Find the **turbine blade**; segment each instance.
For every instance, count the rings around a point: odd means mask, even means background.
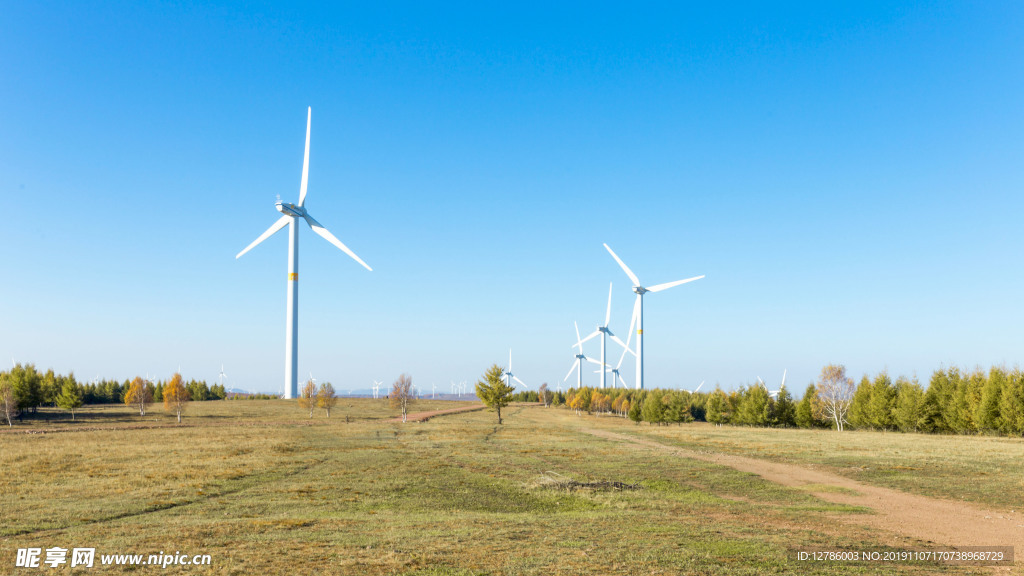
[[[627,346],[627,348],[624,348],[623,352],[618,363],[617,364],[615,369],[618,370],[621,366],[623,362],[626,355],[626,353],[630,351]]]
[[[621,383],[623,387],[623,388],[627,388],[627,384],[626,383],[621,376],[622,375],[618,375],[618,379]]]
[[[611,337],[612,341],[618,344],[622,347],[624,348],[628,348],[628,347],[625,342],[624,342],[619,338],[613,334],[610,334],[610,339]]]
[[[574,322],[577,338],[577,342],[576,346],[579,346],[581,343],[580,335],[578,327],[578,324],[575,320]],[[582,349],[581,347],[581,351],[582,353]]]
[[[518,377],[514,376],[513,375],[513,380],[514,380],[525,388],[527,388],[527,387]]]
[[[634,306],[629,329],[626,342],[626,347],[628,350],[630,341],[634,332],[634,328],[636,325],[639,305],[641,296],[637,295]]]
[[[698,392],[701,388],[704,385],[705,381],[702,381],[698,387],[694,390],[694,393]]]
[[[598,360],[592,359],[588,357],[583,358],[587,361],[600,366],[605,366],[605,364],[604,364]]]
[[[604,246],[620,266],[637,288],[641,285],[638,278],[625,264],[614,252],[605,242]]]
[[[653,292],[657,292],[676,286],[697,280],[704,278],[706,276],[702,275],[700,276],[677,281],[661,284],[648,288],[648,291]]]
[[[597,336],[601,333],[600,330],[595,330],[595,331],[583,339],[579,341],[579,344],[585,343],[587,341]]]
[[[786,374],[788,369],[784,369],[784,374],[782,380],[782,382],[780,386],[780,390],[785,386]]]
[[[580,362],[579,358],[576,358],[572,366],[563,381],[567,381],[567,379],[571,376],[573,371],[576,370],[576,369]]]
[[[322,237],[340,249],[368,270],[372,272],[372,268],[369,266],[344,244],[325,228],[307,213],[304,217],[307,222],[315,233]]]
[[[300,189],[300,194],[298,206],[303,208],[307,190],[310,141],[311,109],[310,106],[307,111],[307,127],[305,143],[304,159],[303,166]]]
[[[264,233],[239,253],[236,256],[236,260],[260,243],[281,229],[289,223],[292,217],[287,215],[284,215],[268,228]]]
[[[610,322],[611,307],[612,297],[612,288],[613,284],[610,282],[609,291],[609,295],[607,307],[606,312],[606,317],[603,325],[606,329]]]

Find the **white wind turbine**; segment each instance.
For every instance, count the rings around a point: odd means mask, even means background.
[[[511,383],[511,380],[514,380],[525,388],[527,387],[520,379],[513,374],[511,370],[512,364],[512,351],[510,348],[509,358],[509,362],[508,367],[504,373],[506,386],[515,388]]]
[[[221,370],[219,374],[219,382],[222,387],[223,387],[223,382],[224,380],[227,376],[224,371],[224,367],[222,363],[222,367]]]
[[[572,366],[563,380],[566,381],[571,374],[573,370],[577,370],[577,388],[582,388],[582,361],[587,361],[605,367],[605,364],[587,357],[583,352],[582,346],[583,342],[580,338],[580,334],[578,329],[578,325],[574,320],[574,324],[576,331],[577,339],[577,343],[573,345],[573,348],[578,348],[579,350],[575,356],[575,360]]]
[[[610,322],[612,295],[612,283],[610,283],[609,290],[609,296],[606,311],[606,317],[603,325],[599,326],[595,331],[584,338],[581,342],[585,342],[601,334],[601,357],[600,364],[606,369],[597,371],[601,373],[601,387],[603,390],[606,386],[606,376],[608,371],[608,366],[606,360],[606,338],[610,337],[621,346],[628,350],[628,345],[622,341],[610,331],[608,327]],[[615,375],[617,376],[618,365],[615,370]],[[613,386],[616,383],[613,377]],[[619,364],[621,365],[621,359]]]
[[[303,166],[298,204],[284,203],[278,200],[275,208],[284,215],[246,248],[236,255],[236,260],[257,245],[283,228],[289,225],[289,243],[286,322],[285,373],[285,398],[294,398],[298,396],[298,264],[299,218],[303,218],[314,232],[347,254],[368,270],[373,270],[353,252],[311,216],[304,206],[307,191],[310,141],[311,107],[307,112],[307,126]]]
[[[378,399],[379,390],[380,386],[384,383],[383,382],[374,380],[373,391],[373,395],[374,399]]]
[[[771,398],[777,400],[778,396],[785,385],[786,376],[788,369],[784,369],[784,373],[782,379],[780,387],[778,390],[768,390],[763,380],[758,375],[758,380],[761,384],[766,390]]]
[[[704,385],[705,381],[702,381],[698,386],[692,393],[696,394],[701,388]]]
[[[644,385],[643,376],[643,295],[647,292],[657,292],[683,284],[704,278],[704,275],[648,287],[642,286],[638,278],[613,251],[608,245],[604,243],[605,247],[633,283],[633,290],[637,295],[633,313],[637,331],[636,389],[643,389]]]

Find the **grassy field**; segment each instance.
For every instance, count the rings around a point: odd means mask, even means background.
[[[512,406],[502,427],[491,412],[473,412],[402,425],[386,419],[395,415],[382,400],[343,399],[328,421],[320,411],[312,422],[289,401],[208,402],[192,404],[181,427],[159,409],[142,419],[124,407],[91,408],[78,423],[38,422],[15,433],[0,433],[0,573],[13,572],[15,549],[31,546],[96,547],[97,554],[174,552],[212,555],[213,565],[202,569],[108,568],[106,572],[233,574],[406,574],[429,575],[523,574],[823,574],[992,573],[986,568],[795,563],[789,550],[796,545],[835,548],[915,544],[835,520],[838,514],[860,513],[728,468],[647,451],[638,454],[620,444],[584,433],[582,427],[601,426],[684,444],[717,441],[722,449],[805,462],[825,461],[830,452],[793,447],[795,439],[756,440],[751,430],[688,426],[658,429],[607,418],[580,418],[564,410]],[[871,453],[899,435],[850,435],[864,446],[853,451],[869,468],[889,461],[886,454]],[[984,478],[997,488],[979,490],[984,495],[1020,481],[1019,466],[994,457],[1003,471]],[[636,490],[565,489],[564,480],[637,484]],[[956,457],[965,468],[980,466],[984,457],[965,447]],[[447,402],[419,402],[415,411],[451,407]],[[929,452],[906,445],[915,463]],[[888,482],[885,477],[850,471],[868,481]],[[979,442],[979,448],[991,439],[936,439]],[[921,468],[922,479],[939,469]],[[826,464],[842,469],[844,460]]]

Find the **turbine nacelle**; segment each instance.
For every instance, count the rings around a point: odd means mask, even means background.
[[[285,215],[297,218],[302,218],[307,215],[306,211],[303,207],[290,203],[285,203],[280,200],[276,202],[275,206],[278,211]]]
[[[633,286],[632,290],[637,294],[641,296],[649,291],[648,289],[642,286]]]

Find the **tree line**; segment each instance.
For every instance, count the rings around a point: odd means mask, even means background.
[[[15,364],[10,371],[0,373],[0,414],[11,426],[13,418],[37,413],[38,408],[51,406],[67,410],[74,416],[75,410],[86,404],[99,404],[122,403],[135,406],[141,402],[143,414],[145,405],[152,402],[163,402],[170,385],[175,387],[171,398],[176,401],[182,394],[181,389],[187,394],[189,401],[198,401],[226,399],[229,395],[222,384],[209,385],[204,381],[192,379],[186,382],[177,374],[171,380],[153,382],[139,377],[119,383],[115,380],[103,380],[91,383],[78,382],[73,372],[67,375],[57,374],[50,368],[45,372],[38,371],[33,364]]]
[[[616,416],[657,425],[702,421],[720,425],[882,430],[903,432],[1024,435],[1024,372],[997,367],[969,372],[953,367],[934,371],[927,387],[923,387],[916,378],[899,377],[894,380],[884,371],[873,377],[863,376],[856,385],[841,365],[827,365],[817,381],[808,385],[801,399],[797,401],[783,385],[775,396],[762,385],[742,386],[727,393],[718,387],[707,393],[694,393],[684,390],[658,389],[639,390],[586,388],[572,389],[565,393],[549,391],[545,384],[539,392],[519,392],[513,396],[514,401],[537,402],[567,408],[578,413]]]

